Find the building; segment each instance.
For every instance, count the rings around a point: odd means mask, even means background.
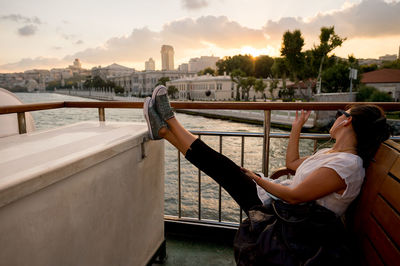
[[[145,62],[145,71],[154,71],[155,69],[155,61],[151,58],[149,58],[149,60]]]
[[[115,83],[115,84],[124,88],[126,93],[131,95],[138,96],[151,95],[153,91],[160,79],[164,77],[173,80],[179,79],[188,76],[194,76],[194,73],[187,72],[173,71],[144,71],[142,72],[135,72],[129,75],[113,76],[108,77],[108,81],[109,80]]]
[[[206,68],[211,68],[215,70],[216,70],[216,63],[219,59],[219,57],[209,56],[202,56],[199,58],[193,58],[189,60],[189,71],[198,72],[205,69]]]
[[[130,68],[114,63],[113,64],[106,67],[100,67],[102,66],[92,68],[91,73],[93,77],[98,76],[105,80],[111,77],[115,77],[120,76],[127,75],[131,74],[135,72],[135,68]]]
[[[50,70],[50,76],[52,80],[56,80],[67,79],[73,77],[73,73],[71,69],[69,68],[54,68]]]
[[[178,71],[184,72],[188,72],[189,71],[189,67],[188,63],[183,63],[178,66]]]
[[[163,45],[161,49],[161,56],[162,68],[160,68],[164,71],[169,71],[174,70],[174,50],[172,46],[168,45]]]
[[[365,84],[365,85],[374,87],[380,91],[385,92],[392,96],[395,101],[400,101],[400,69],[382,69],[378,70],[365,73],[362,76],[361,83]]]
[[[77,58],[76,58],[73,63],[73,65],[69,65],[69,67],[68,68],[72,70],[78,70],[82,69],[81,63],[79,59]]]
[[[183,78],[170,81],[165,84],[168,86],[175,86],[178,90],[178,94],[179,100],[221,101],[231,101],[236,99],[237,89],[236,83],[234,83],[229,75],[214,76],[208,75],[203,75],[201,76],[193,76],[191,77],[187,76]],[[272,96],[269,90],[272,80],[265,78],[264,82],[267,86],[264,92],[267,98],[277,97],[278,93],[278,89],[274,90]],[[261,93],[257,93],[251,88],[249,94],[249,99],[263,99],[264,95]],[[282,81],[278,80],[277,88],[282,87]]]
[[[391,55],[387,54],[385,56],[381,56],[380,55],[379,60],[384,61],[392,61],[397,60],[397,55],[395,54]]]

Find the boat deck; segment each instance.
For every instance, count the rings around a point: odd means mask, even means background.
[[[166,241],[167,253],[167,260],[163,265],[167,266],[188,265],[216,265],[220,266],[231,265],[236,265],[235,262],[233,252],[233,246],[223,243],[219,243],[212,241],[193,239],[187,238],[189,237],[167,235]]]

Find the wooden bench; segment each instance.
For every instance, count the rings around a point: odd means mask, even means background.
[[[374,160],[366,170],[366,176],[358,202],[355,205],[354,217],[351,229],[355,232],[358,243],[361,250],[361,261],[363,265],[400,265],[400,160],[400,145],[394,141],[388,140],[382,144],[375,156]]]
[[[359,248],[359,259],[362,265],[400,265],[400,158],[400,145],[391,140],[386,140],[380,147],[375,156],[373,161],[366,170],[366,177],[360,194],[358,198],[350,207],[346,216],[346,225],[350,233],[354,233],[355,242]],[[272,174],[270,178],[275,179],[284,175],[292,175],[296,173],[293,170],[282,168]]]

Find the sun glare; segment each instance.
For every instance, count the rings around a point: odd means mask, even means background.
[[[276,56],[277,53],[275,48],[268,46],[265,48],[258,49],[250,46],[244,46],[240,49],[240,53],[242,54],[246,54],[256,57],[260,55],[263,55]]]

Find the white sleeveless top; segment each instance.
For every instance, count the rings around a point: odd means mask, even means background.
[[[322,149],[305,160],[298,168],[295,175],[292,180],[285,181],[286,185],[294,187],[301,183],[306,177],[319,168],[324,167],[333,169],[345,182],[347,186],[343,194],[339,194],[335,192],[316,200],[318,204],[334,212],[338,215],[342,215],[346,210],[350,203],[356,198],[360,191],[365,175],[365,170],[363,167],[363,160],[357,155],[343,152],[325,153],[332,149]],[[265,205],[270,199],[270,194],[266,192],[263,188],[257,185],[257,191],[260,199]],[[276,183],[280,181],[272,181]]]

